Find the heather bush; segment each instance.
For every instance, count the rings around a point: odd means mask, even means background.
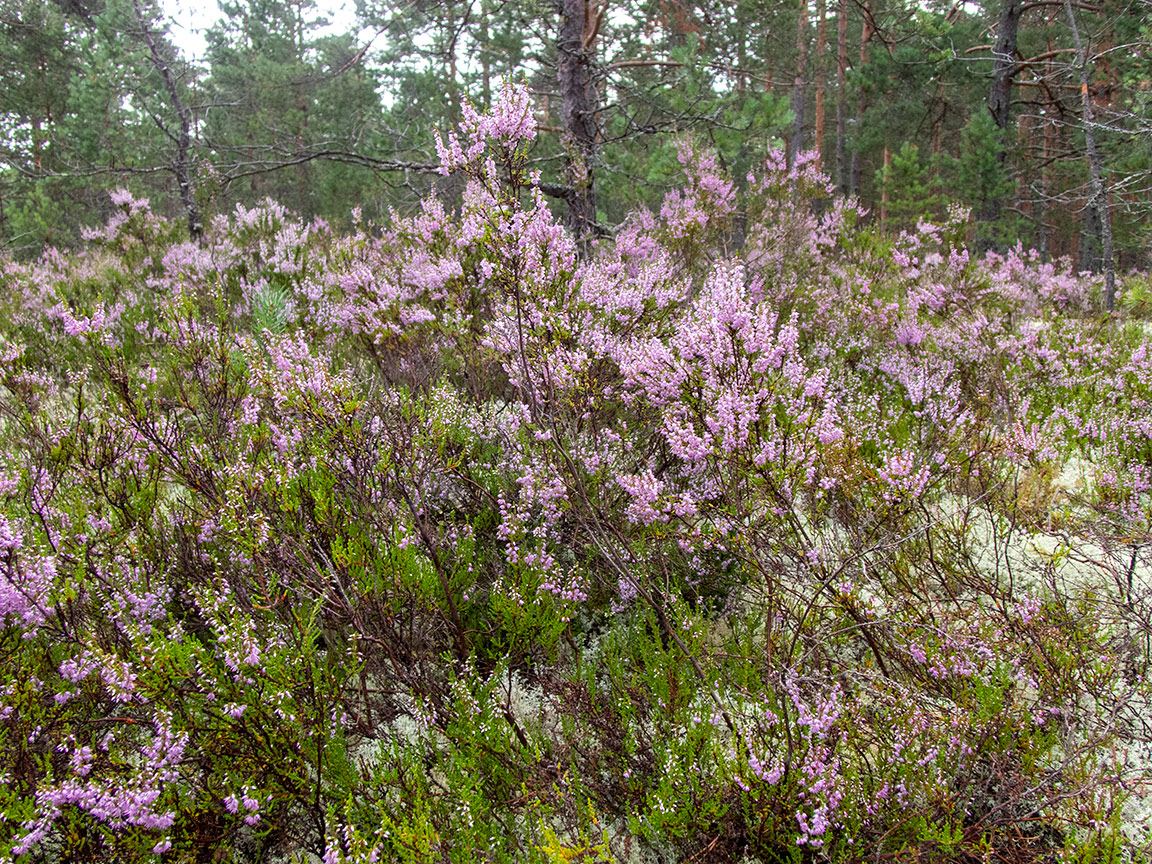
[[[977,259],[965,248],[966,213],[889,238],[865,230],[855,203],[835,198],[812,157],[775,155],[739,186],[699,142],[681,142],[682,187],[582,255],[539,194],[528,156],[535,125],[526,91],[508,86],[490,115],[465,107],[462,126],[439,144],[443,170],[465,178],[459,210],[430,197],[417,211],[340,236],[273,203],[215,218],[197,245],[125,192],[81,253],[4,266],[0,345],[0,642],[5,660],[0,722],[4,856],[29,860],[615,861],[640,860],[1100,860],[1147,855],[1140,817],[1148,747],[1152,360],[1136,288],[1123,315],[1102,316],[1095,282],[1024,250]]]

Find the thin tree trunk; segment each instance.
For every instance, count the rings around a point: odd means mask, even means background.
[[[1049,224],[1049,201],[1051,194],[1051,159],[1056,147],[1056,124],[1052,115],[1053,107],[1049,104],[1044,107],[1042,118],[1041,157],[1041,171],[1039,181],[1039,199],[1037,211],[1038,226],[1038,249],[1045,261],[1051,258],[1051,240]],[[1045,64],[1045,80],[1053,80],[1053,62],[1050,58]],[[1054,40],[1049,36],[1047,50],[1051,57],[1054,50]]]
[[[33,116],[31,121],[32,135],[33,167],[37,175],[42,169],[42,160],[43,138],[40,119],[38,116]]]
[[[1008,134],[1012,120],[1011,110],[1012,82],[1019,68],[1016,62],[1018,30],[1023,7],[1023,0],[1002,0],[998,26],[997,38],[993,51],[994,55],[993,74],[988,100],[988,108],[997,127],[1001,132],[1000,148],[997,153],[997,163],[1002,173],[1006,171]],[[978,214],[979,221],[987,223],[997,222],[1002,215],[1004,201],[998,196],[992,196],[984,202]],[[997,244],[987,235],[978,244],[982,251],[986,251]]]
[[[947,110],[944,98],[944,88],[942,83],[937,85],[934,98],[933,129],[933,135],[932,148],[934,171],[939,172],[939,157],[943,149],[942,144],[942,135],[944,122]]]
[[[764,84],[766,93],[770,93],[773,91],[774,79],[773,58],[776,53],[773,46],[771,33],[766,33],[764,39],[764,53],[765,61]]]
[[[818,166],[823,167],[824,157],[826,77],[824,59],[827,37],[826,0],[817,0],[817,36],[815,50],[816,82],[814,130],[815,144],[818,154]]]
[[[32,141],[34,169],[38,173],[42,170],[43,150],[45,143],[47,143],[41,123],[42,121],[44,128],[51,129],[53,121],[53,116],[51,100],[52,92],[50,88],[46,88],[42,91],[46,94],[43,117],[33,116],[31,121],[32,129]],[[38,57],[38,71],[42,77],[41,82],[42,86],[48,74],[48,67],[47,60],[42,52]]]
[[[788,150],[789,164],[794,164],[803,144],[803,136],[805,105],[805,92],[807,84],[807,35],[808,15],[807,0],[801,0],[798,12],[796,35],[796,67],[791,102],[791,107],[794,115],[791,137]]]
[[[491,71],[491,40],[490,31],[488,26],[489,10],[484,9],[480,17],[480,25],[479,30],[481,73],[482,96],[484,105],[491,106],[492,102]]]
[[[881,193],[881,202],[879,218],[881,231],[884,231],[888,218],[888,206],[890,202],[891,162],[891,151],[886,144],[883,150],[883,170],[882,175],[884,179],[884,183]]]
[[[1080,228],[1077,249],[1077,267],[1079,271],[1086,272],[1099,273],[1103,264],[1102,247],[1102,225],[1094,200],[1090,200],[1080,209]]]
[[[172,108],[176,112],[180,130],[173,136],[176,146],[172,167],[179,187],[181,200],[186,213],[190,239],[198,242],[202,235],[202,220],[199,206],[195,199],[190,169],[191,135],[192,120],[190,111],[181,98],[170,65],[161,52],[138,0],[133,0],[133,10],[141,31],[141,36],[149,50],[152,64],[162,78]]]
[[[868,46],[872,36],[872,32],[869,3],[865,0],[863,5],[864,16],[862,26],[861,44],[859,57],[861,69],[867,64]],[[860,192],[862,168],[859,152],[854,148],[851,158],[851,165],[850,194],[857,197]],[[865,95],[862,89],[858,95],[854,123],[854,129],[859,130],[863,120],[863,116],[866,106]]]
[[[741,30],[738,40],[737,59],[738,70],[736,76],[736,88],[737,92],[744,93],[747,88],[747,79],[745,71],[748,65],[747,46],[747,30]]]
[[[309,161],[305,160],[301,163],[298,173],[297,209],[303,218],[310,218],[312,214],[309,205]],[[299,100],[297,104],[297,108],[301,116],[301,126],[298,131],[297,138],[297,153],[304,153],[308,142],[308,108],[306,99],[303,93],[298,92]]]
[[[849,192],[849,186],[847,154],[847,90],[846,81],[847,59],[847,0],[840,0],[838,5],[837,20],[838,37],[837,52],[836,160],[836,178],[840,194],[846,196]]]
[[[1064,7],[1070,26],[1079,69],[1083,121],[1092,195],[1091,205],[1095,211],[1102,248],[1103,262],[1105,273],[1105,307],[1110,312],[1114,310],[1115,296],[1115,264],[1107,188],[1103,177],[1102,160],[1096,144],[1094,111],[1088,84],[1088,62],[1086,50],[1080,35],[1071,0],[1064,0]]]
[[[946,201],[948,196],[944,194],[944,186],[942,176],[943,129],[947,108],[944,98],[944,89],[942,84],[938,84],[935,97],[931,168],[930,172],[931,182],[930,188],[932,197],[936,199],[934,210],[937,218],[943,220],[947,218],[947,208]]]
[[[455,18],[455,4],[448,2],[445,6],[447,15],[443,25],[444,39],[444,57],[446,64],[447,91],[450,107],[450,116],[454,119],[460,116],[461,97],[459,85],[457,50],[458,27]]]
[[[1052,126],[1051,120],[1046,117],[1044,121],[1044,130],[1042,138],[1042,165],[1039,183],[1039,199],[1037,209],[1038,235],[1037,246],[1043,260],[1049,260],[1051,256],[1051,243],[1049,223],[1049,200],[1051,192],[1049,160],[1053,151]]]

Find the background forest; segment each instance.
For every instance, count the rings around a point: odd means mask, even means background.
[[[1072,255],[1079,269],[1100,269],[1103,249],[1113,244],[1119,268],[1146,267],[1152,148],[1152,33],[1146,0],[991,0],[985,3],[854,0],[695,2],[688,0],[570,0],[510,2],[495,0],[359,0],[355,27],[334,35],[311,0],[236,0],[221,5],[225,17],[207,32],[207,56],[193,64],[172,45],[166,18],[152,0],[4,0],[0,7],[0,243],[21,255],[36,255],[46,245],[73,246],[82,228],[110,216],[109,190],[126,187],[198,234],[209,217],[272,197],[308,220],[318,217],[347,229],[354,207],[367,219],[416,203],[438,181],[442,195],[459,195],[459,182],[439,179],[433,134],[457,121],[463,98],[486,107],[504,80],[526,81],[535,97],[538,132],[530,167],[542,170],[541,188],[576,233],[608,231],[638,204],[658,205],[679,169],[670,133],[691,131],[717,149],[723,168],[740,182],[772,147],[815,148],[839,195],[858,196],[871,221],[890,233],[945,216],[951,203],[970,207],[975,217],[968,239],[980,250],[1007,248],[1019,241],[1046,256]]]

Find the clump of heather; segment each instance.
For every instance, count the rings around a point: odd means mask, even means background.
[[[431,861],[637,860],[651,851],[676,860],[1079,859],[1148,853],[1138,814],[1147,773],[1152,491],[1152,357],[1139,303],[1105,317],[1095,282],[1022,249],[978,259],[964,246],[967,213],[887,239],[868,231],[854,202],[834,198],[813,157],[776,154],[738,185],[700,142],[681,141],[682,187],[581,251],[543,200],[528,156],[535,125],[527,92],[509,85],[488,114],[471,108],[438,146],[443,171],[463,178],[458,208],[436,199],[343,237],[272,202],[215,218],[195,245],[125,192],[82,252],[3,266],[0,392],[0,751],[0,859]]]

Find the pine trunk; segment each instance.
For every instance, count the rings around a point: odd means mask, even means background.
[[[807,83],[807,36],[808,14],[806,0],[802,0],[798,13],[796,35],[796,71],[793,84],[791,107],[794,115],[788,152],[789,164],[794,164],[797,156],[803,147],[803,137],[806,89]]]
[[[845,196],[849,194],[849,188],[847,146],[847,90],[846,81],[847,59],[847,0],[840,0],[837,13],[837,69],[836,144],[836,178],[839,193]]]
[[[1082,115],[1092,196],[1089,209],[1093,212],[1091,233],[1099,237],[1105,275],[1105,306],[1109,312],[1113,311],[1115,299],[1115,264],[1107,187],[1103,176],[1102,161],[1096,142],[1094,110],[1088,80],[1088,59],[1070,0],[1064,0],[1064,7],[1070,26],[1079,69]]]
[[[587,252],[589,236],[596,226],[594,175],[597,134],[595,119],[598,99],[592,72],[592,44],[595,38],[594,24],[598,17],[591,0],[563,0],[561,26],[558,43],[558,88],[561,99],[561,123],[565,134],[568,153],[567,181],[570,188],[566,196],[569,228],[583,249]]]
[[[997,39],[994,48],[993,76],[988,99],[989,110],[998,129],[1002,132],[1001,145],[997,153],[997,163],[1002,173],[1007,169],[1007,145],[1012,118],[1011,109],[1013,80],[1019,69],[1016,58],[1018,30],[1023,7],[1023,0],[1003,0],[999,17]],[[1004,202],[1000,197],[992,196],[985,201],[977,215],[981,222],[992,223],[999,221],[1003,211]],[[995,246],[995,242],[986,234],[979,244],[981,251],[987,251]]]
[[[146,18],[137,0],[133,0],[133,9],[140,28],[140,36],[148,48],[152,65],[162,80],[172,108],[176,115],[179,126],[178,131],[168,133],[176,147],[172,162],[172,168],[180,193],[181,200],[185,210],[190,238],[195,242],[200,240],[203,229],[200,208],[196,199],[191,173],[191,138],[192,118],[190,109],[183,101],[177,87],[174,71],[161,51],[152,32],[150,23]]]
[[[861,69],[867,64],[868,48],[872,35],[870,12],[870,6],[867,1],[862,4],[864,16],[862,27],[861,44],[859,58]],[[862,164],[858,150],[854,149],[851,158],[850,194],[855,197],[860,195]],[[854,126],[857,130],[861,127],[866,106],[865,93],[861,90],[857,98]]]
[[[888,218],[888,209],[890,201],[891,165],[891,152],[887,145],[883,150],[883,173],[884,183],[881,194],[881,202],[879,218],[881,231],[885,229]]]
[[[826,7],[826,0],[817,0],[817,36],[815,50],[816,82],[814,130],[815,144],[818,154],[818,165],[822,168],[824,160],[826,77],[824,65],[824,58],[827,36]]]

